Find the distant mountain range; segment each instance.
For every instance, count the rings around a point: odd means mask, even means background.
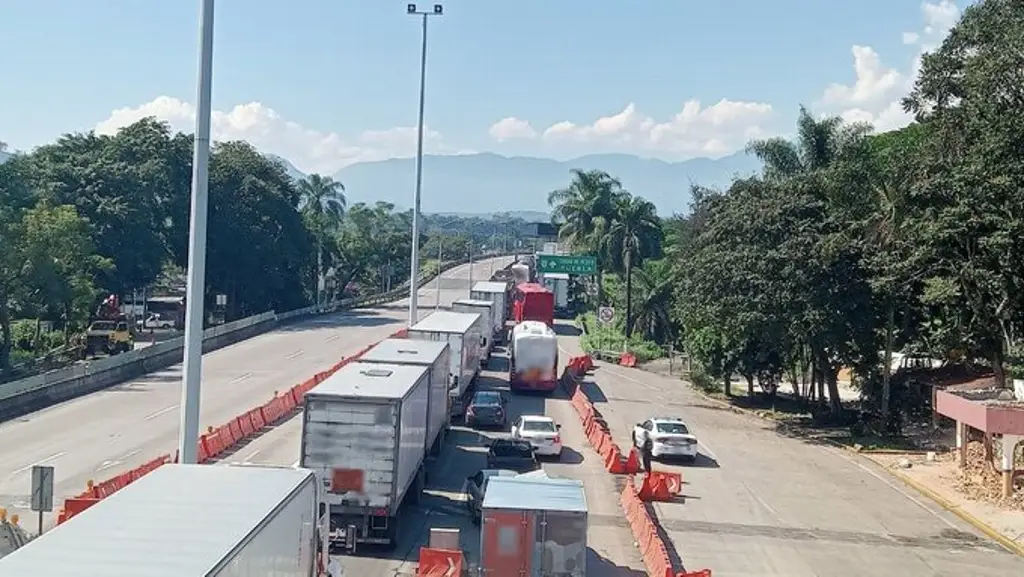
[[[590,155],[566,161],[528,157],[507,157],[491,153],[442,156],[427,155],[424,160],[422,211],[429,213],[448,213],[464,215],[482,215],[498,212],[521,211],[548,214],[547,196],[550,191],[568,185],[572,168],[603,170],[620,179],[627,190],[654,202],[662,215],[688,211],[692,184],[715,187],[726,187],[734,177],[750,175],[760,169],[760,161],[740,152],[717,160],[702,158],[678,162],[668,162],[623,154]],[[349,203],[386,201],[406,209],[411,207],[415,181],[415,158],[403,158],[353,164],[332,176],[343,183]],[[282,162],[294,178],[306,176],[285,159],[271,155]]]
[[[746,176],[760,170],[760,161],[742,152],[717,159],[700,158],[677,162],[669,162],[623,154],[589,155],[567,161],[529,157],[507,157],[491,153],[426,157],[424,161],[422,211],[432,213],[487,217],[497,212],[510,212],[529,221],[548,220],[547,196],[550,191],[568,185],[571,169],[600,169],[620,179],[626,189],[655,203],[662,215],[689,211],[691,184],[725,188],[735,176]],[[352,164],[332,176],[343,183],[349,203],[387,201],[402,209],[411,208],[415,181],[415,158],[402,158]],[[272,158],[282,163],[293,178],[300,179],[307,176],[284,157],[268,154]],[[0,152],[0,162],[6,161],[12,154]]]

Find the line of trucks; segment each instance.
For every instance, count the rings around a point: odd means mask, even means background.
[[[496,342],[506,344],[511,358],[509,379],[513,389],[552,390],[557,384],[557,344],[549,310],[536,305],[536,288],[491,281],[475,283],[468,298],[454,302],[451,310],[438,310],[408,329],[407,338],[386,339],[309,391],[304,398],[298,468],[244,465],[166,465],[1,560],[0,577],[67,574],[114,577],[138,574],[138,567],[161,568],[163,574],[185,577],[259,575],[295,576],[340,575],[341,567],[330,563],[330,552],[353,553],[361,545],[397,546],[403,505],[416,504],[427,481],[431,459],[440,453],[452,421],[463,415],[479,372],[487,364]],[[510,332],[506,324],[510,315],[517,321]],[[529,302],[515,315],[515,302]],[[94,535],[105,535],[98,548]]]

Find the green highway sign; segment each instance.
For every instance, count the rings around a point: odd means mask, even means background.
[[[597,261],[595,256],[580,256],[542,254],[538,256],[538,273],[562,273],[582,275],[596,274],[597,270]]]

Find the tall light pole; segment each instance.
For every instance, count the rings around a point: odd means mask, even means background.
[[[415,325],[418,321],[418,287],[419,265],[419,226],[421,202],[423,150],[425,99],[425,84],[427,53],[427,42],[428,20],[429,16],[439,16],[443,14],[443,7],[439,4],[434,4],[432,11],[420,11],[416,4],[409,3],[407,7],[407,14],[422,17],[422,39],[420,69],[419,104],[416,167],[416,177],[412,226],[410,289],[409,320],[409,326]]]
[[[196,464],[199,430],[204,308],[207,228],[208,189],[208,168],[210,148],[212,67],[213,61],[214,0],[200,0],[200,36],[196,123],[195,127],[193,169],[191,190],[190,228],[187,279],[182,398],[181,405],[181,422],[179,436],[179,463]]]

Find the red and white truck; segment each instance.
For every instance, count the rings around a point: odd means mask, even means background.
[[[551,326],[554,320],[554,293],[542,285],[535,283],[520,283],[515,287],[513,295],[513,319],[517,324],[528,320],[539,321]]]
[[[558,386],[558,353],[557,336],[553,329],[543,322],[535,321],[525,321],[518,324],[513,328],[509,348],[510,358],[509,378],[510,390],[546,391],[552,391]]]

